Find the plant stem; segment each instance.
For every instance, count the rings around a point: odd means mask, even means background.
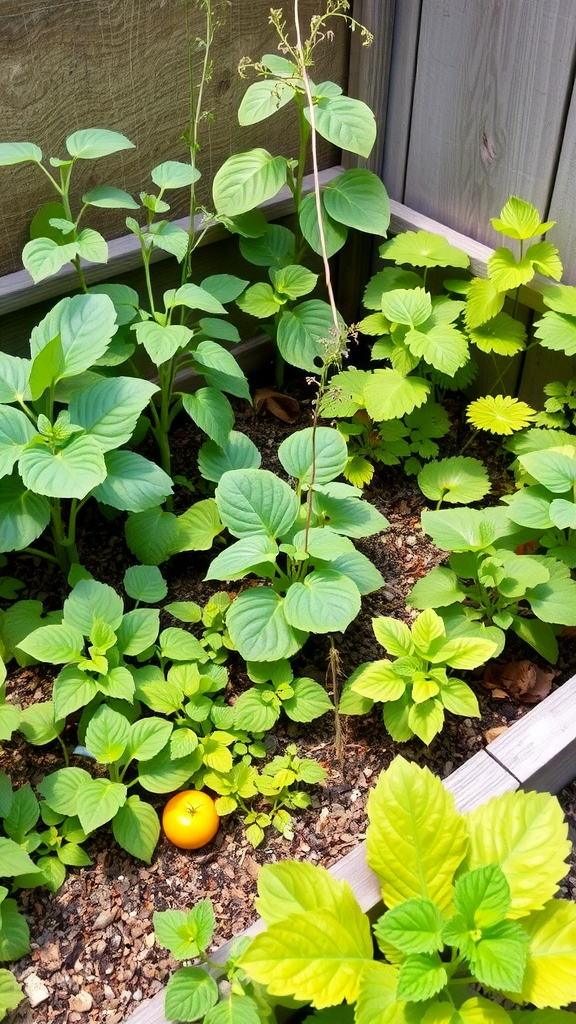
[[[340,689],[339,682],[340,660],[333,636],[329,633],[330,647],[328,659],[328,665],[326,677],[328,683],[331,683],[334,703],[335,731],[335,746],[336,754],[341,764],[344,763],[345,748],[341,720],[339,712]]]
[[[33,556],[41,557],[56,564],[60,564],[58,559],[56,556],[33,547],[29,546],[22,549],[22,554],[29,554]]]

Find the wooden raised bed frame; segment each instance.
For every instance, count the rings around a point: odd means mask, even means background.
[[[458,810],[466,812],[495,796],[522,788],[557,793],[576,776],[576,674],[484,749],[480,751],[444,780],[444,785],[454,796]],[[379,881],[365,862],[365,841],[329,869],[335,878],[346,880],[353,890],[363,912],[371,912],[381,901]],[[126,1020],[125,1024],[169,1024],[163,1012],[164,990],[142,1005]],[[224,963],[228,957],[231,944],[231,939],[212,955],[213,960]],[[264,929],[264,924],[259,918],[252,926],[241,934],[251,936]]]

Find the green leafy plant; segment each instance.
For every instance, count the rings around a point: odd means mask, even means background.
[[[301,648],[311,630],[319,634],[344,630],[359,612],[361,595],[382,586],[382,577],[369,560],[354,548],[351,539],[372,535],[388,525],[383,515],[359,497],[358,490],[334,481],[346,464],[347,452],[343,438],[335,429],[313,427],[297,432],[282,442],[278,454],[284,470],[296,480],[296,490],[269,471],[260,469],[235,469],[224,472],[217,486],[215,497],[221,520],[238,540],[213,560],[206,579],[240,580],[252,573],[270,580],[271,586],[243,589],[226,614],[226,626],[235,647],[247,661],[273,662],[289,658]]]
[[[516,553],[514,549],[532,538],[535,532],[517,526],[503,506],[481,510],[455,509],[422,512],[422,526],[440,548],[453,552],[446,566],[438,566],[414,585],[406,601],[409,605],[423,609],[436,608],[446,621],[451,637],[460,629],[466,631],[472,623],[483,623],[496,628],[500,635],[499,652],[504,644],[504,632],[509,628],[553,664],[558,658],[556,635],[563,625],[576,625],[576,585],[567,566],[556,558]]]
[[[249,287],[237,302],[244,311],[264,321],[277,346],[277,382],[282,380],[283,360],[314,373],[323,343],[333,326],[331,307],[321,299],[298,301],[314,289],[318,276],[300,264],[307,250],[330,257],[342,248],[350,228],[385,237],[389,222],[389,202],[385,188],[377,176],[364,168],[349,169],[321,188],[317,180],[314,192],[304,195],[303,180],[310,149],[315,160],[317,134],[343,150],[367,158],[377,136],[373,112],[363,102],[343,95],[340,87],[333,82],[313,83],[308,76],[316,46],[326,38],[328,22],[333,18],[343,19],[361,31],[367,44],[372,37],[347,14],[350,5],[344,0],[328,0],[325,12],[312,17],[308,39],[302,40],[298,24],[296,42],[291,41],[280,9],[272,9],[270,19],[278,32],[281,54],[265,54],[258,63],[243,59],[239,68],[244,77],[249,67],[258,75],[244,95],[238,114],[240,125],[260,123],[289,104],[296,108],[300,133],[298,160],[273,155],[261,147],[232,155],[217,172],[213,184],[213,198],[217,216],[233,232],[239,233],[242,256],[253,265],[269,268],[269,282],[259,282]],[[267,225],[255,207],[274,196],[286,185],[292,194],[298,217],[295,232],[279,225]]]
[[[536,412],[535,423],[540,427],[564,430],[576,425],[576,379],[571,379],[566,383],[555,381],[545,385],[543,390],[548,397],[544,403],[544,411]]]
[[[469,670],[484,664],[497,650],[498,645],[489,635],[450,637],[443,619],[430,608],[418,615],[410,630],[404,622],[388,617],[373,618],[373,628],[377,640],[396,660],[385,659],[361,664],[347,681],[343,689],[339,707],[340,713],[355,714],[369,712],[375,702],[384,702],[383,717],[386,728],[395,741],[405,742],[415,735],[427,745],[442,730],[446,711],[469,717],[479,717],[478,702],[472,689],[462,680],[448,673],[448,668]]]
[[[576,567],[576,446],[571,443],[537,450],[522,450],[518,453],[517,464],[521,474],[521,482],[527,485],[506,498],[508,515],[513,522],[538,532],[540,545],[570,568]],[[562,440],[557,431],[549,431],[549,441]],[[529,442],[522,445],[523,449],[530,448]]]
[[[470,1022],[482,1019],[507,1024],[539,1017],[553,1023],[573,1018],[560,1008],[575,1000],[576,988],[570,964],[576,954],[576,909],[570,901],[553,899],[570,847],[562,812],[554,796],[535,793],[507,793],[464,815],[457,813],[453,797],[428,770],[397,757],[370,795],[368,807],[367,861],[379,880],[386,909],[372,928],[380,953],[374,959],[372,930],[346,882],[336,881],[325,869],[294,861],[266,866],[260,871],[258,909],[266,924],[234,964],[276,998],[303,1000],[320,1012],[309,1020],[342,1020],[324,1008],[353,1004],[356,1024],[372,1024],[377,1019]],[[501,994],[511,997],[516,1007],[507,1011],[501,1004]],[[528,1002],[540,1012],[522,1009]]]

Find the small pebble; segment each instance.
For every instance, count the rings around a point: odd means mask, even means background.
[[[23,983],[23,986],[31,1007],[36,1007],[49,998],[49,990],[37,974],[30,974]]]

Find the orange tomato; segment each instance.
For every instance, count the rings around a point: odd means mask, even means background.
[[[200,848],[210,842],[218,830],[220,819],[216,811],[214,801],[205,791],[187,790],[174,795],[165,806],[162,817],[162,824],[166,837],[176,846],[183,849],[191,850]]]

